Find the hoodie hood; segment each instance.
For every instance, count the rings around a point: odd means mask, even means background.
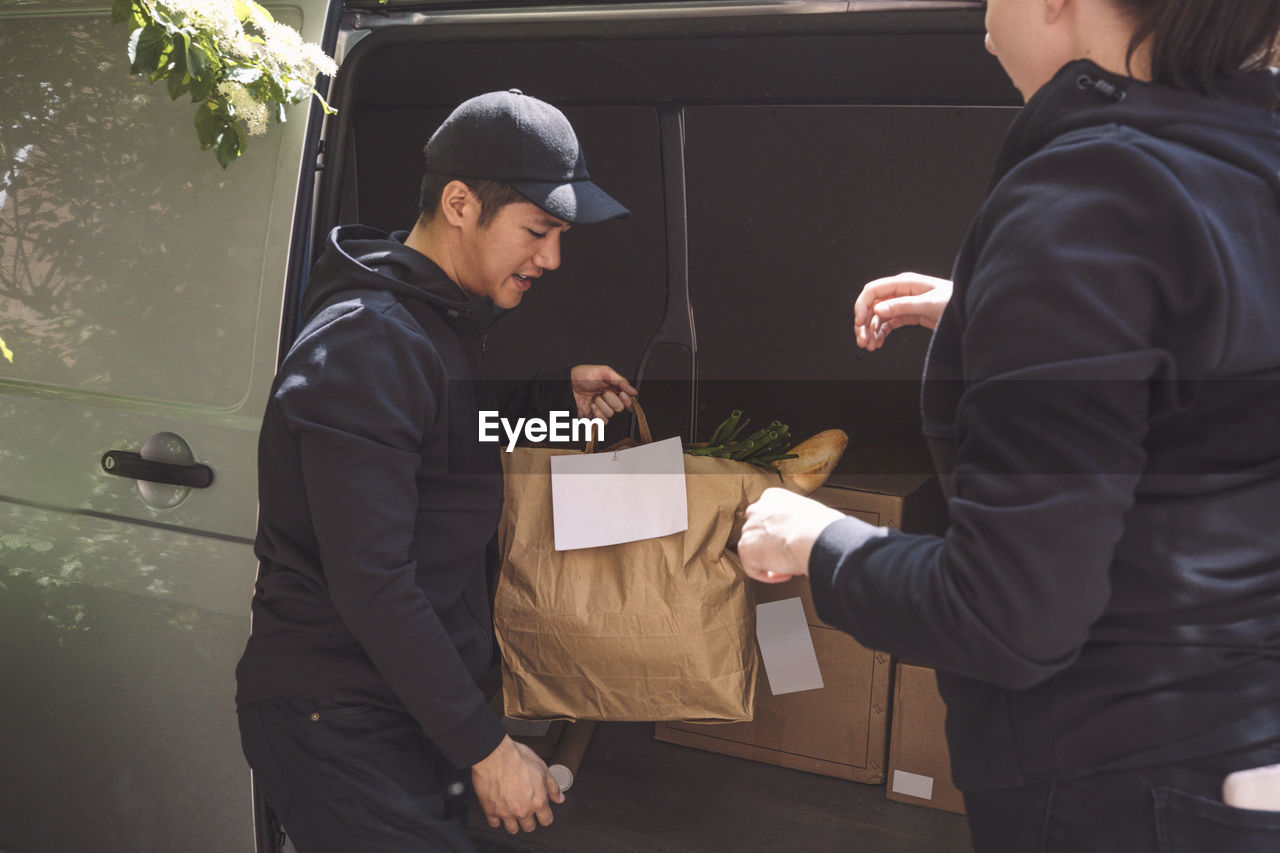
[[[354,290],[384,290],[428,303],[439,312],[452,328],[475,334],[485,331],[503,312],[495,306],[489,297],[470,297],[428,257],[403,245],[408,232],[401,231],[391,234],[363,225],[336,226],[328,235],[325,248],[313,271],[310,283],[302,299],[301,311],[304,322],[337,293]]]
[[[1280,174],[1274,166],[1280,157],[1280,76],[1274,71],[1247,72],[1219,79],[1215,97],[1141,81],[1106,71],[1088,59],[1068,63],[1029,100],[1012,125],[997,163],[992,185],[999,182],[1010,169],[1055,139],[1076,130],[1107,125],[1125,126],[1202,152],[1251,173],[1269,183],[1280,206]]]

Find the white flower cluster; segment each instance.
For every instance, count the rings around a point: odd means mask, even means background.
[[[156,0],[155,6],[166,13],[168,18],[176,23],[181,20],[193,27],[209,31],[222,43],[230,44],[235,42],[236,38],[244,36],[242,25],[236,14],[234,0]]]
[[[225,81],[218,85],[218,91],[227,99],[234,117],[244,121],[247,133],[254,136],[266,134],[267,128],[268,112],[267,105],[257,100],[247,88],[237,82]]]
[[[273,64],[292,69],[293,75],[310,81],[318,74],[332,76],[336,71],[336,63],[315,44],[304,42],[299,33],[291,27],[274,21],[268,21],[262,27],[266,43],[265,48]]]
[[[154,0],[155,9],[162,10],[175,24],[180,21],[211,34],[221,50],[239,60],[260,66],[283,82],[291,98],[298,102],[310,94],[312,84],[317,74],[332,76],[336,71],[336,63],[317,45],[305,42],[297,31],[288,25],[274,21],[268,12],[253,0]],[[236,108],[241,117],[257,114],[253,110]],[[246,118],[253,134],[254,122]],[[252,98],[251,94],[244,92],[240,98]],[[243,23],[240,18],[242,14],[247,16]]]
[[[333,76],[337,65],[317,45],[306,42],[294,28],[278,22],[255,0],[133,0],[113,4],[112,17],[117,23],[133,22],[129,53],[133,72],[150,76],[153,82],[165,78],[174,98],[188,91],[197,106],[196,130],[203,151],[212,148],[223,169],[243,153],[246,137],[266,134],[270,117],[286,121],[286,104],[299,104],[315,96],[326,113],[334,112],[314,87],[316,75]]]

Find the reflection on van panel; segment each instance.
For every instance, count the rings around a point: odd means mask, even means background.
[[[272,377],[307,113],[299,109],[225,173],[195,144],[191,105],[128,73],[127,28],[112,25],[104,7],[76,13],[72,3],[7,5],[0,18],[0,335],[15,354],[0,370],[0,685],[0,851],[252,851],[255,846],[250,777],[239,750],[232,700],[234,665],[248,632],[248,606],[255,570],[256,431]],[[217,474],[214,488],[192,491],[173,509],[155,510],[143,501],[137,481],[104,473],[100,461],[107,450],[138,451],[151,435],[176,433]],[[327,3],[311,0],[276,10],[279,17],[319,40]]]

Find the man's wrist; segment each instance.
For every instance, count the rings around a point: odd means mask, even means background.
[[[506,753],[515,753],[515,743],[507,734],[490,753],[472,766],[472,770],[478,770],[484,772],[491,767],[502,762],[507,757]]]

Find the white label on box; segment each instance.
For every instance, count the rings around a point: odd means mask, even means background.
[[[776,601],[757,605],[757,637],[769,685],[773,696],[822,688],[824,686],[802,602],[799,597]]]
[[[916,774],[900,770],[894,770],[891,790],[895,793],[916,797],[927,800],[931,800],[934,780],[932,777]]]
[[[623,450],[588,454],[559,455],[550,458],[555,551],[604,546],[664,536],[688,529],[687,499],[682,447],[679,436]]]

